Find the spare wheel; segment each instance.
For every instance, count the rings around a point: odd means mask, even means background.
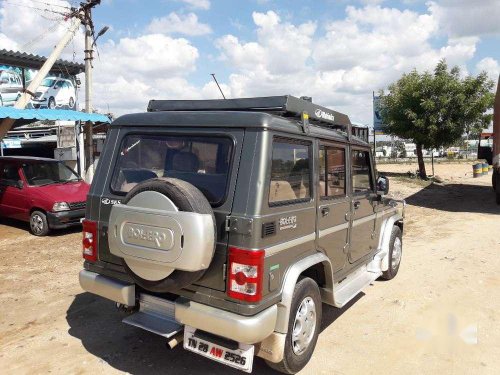
[[[212,260],[216,241],[216,226],[213,211],[205,196],[193,185],[182,180],[171,178],[159,178],[145,181],[134,187],[126,196],[122,203],[112,207],[109,224],[109,247],[111,253],[122,258],[125,269],[138,285],[147,290],[154,292],[174,292],[196,281],[202,276]]]

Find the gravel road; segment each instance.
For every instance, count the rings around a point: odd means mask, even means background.
[[[443,185],[429,185],[405,177],[407,171],[416,170],[415,165],[380,165],[378,169],[391,175],[391,191],[396,196],[406,198],[408,203],[402,265],[397,278],[389,282],[377,281],[341,311],[324,305],[324,322],[314,356],[302,374],[414,374],[431,373],[454,374],[500,374],[500,265],[499,206],[495,205],[489,177],[472,178],[472,166],[462,164],[443,164],[437,166],[436,173],[446,181]],[[99,373],[166,374],[199,374],[240,373],[185,351],[179,346],[172,350],[167,349],[162,338],[121,323],[122,314],[115,309],[113,303],[83,292],[78,285],[77,275],[82,263],[80,252],[80,230],[60,232],[47,238],[35,238],[28,233],[25,225],[4,220],[0,225],[0,366],[2,374],[54,373],[59,374]],[[254,374],[271,374],[262,360],[255,359]]]

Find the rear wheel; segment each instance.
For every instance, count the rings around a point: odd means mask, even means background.
[[[56,105],[54,97],[50,97],[48,103],[48,108],[50,109],[54,109]]]
[[[322,304],[318,286],[315,281],[310,278],[303,278],[296,284],[291,306],[288,330],[285,344],[283,360],[278,363],[266,362],[273,369],[286,374],[295,374],[305,367],[312,355],[317,342],[321,324],[322,316]]]
[[[69,108],[73,108],[75,105],[75,101],[73,97],[72,96],[69,100]]]
[[[49,232],[50,231],[46,215],[43,212],[39,211],[33,211],[30,217],[30,231],[33,235],[38,236],[46,236]]]

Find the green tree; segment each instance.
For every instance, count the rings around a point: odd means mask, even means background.
[[[491,115],[486,113],[493,105],[494,96],[491,90],[495,84],[483,73],[475,77],[461,78],[460,70],[457,66],[449,70],[446,61],[442,60],[437,65],[433,73],[429,72],[420,73],[415,70],[402,76],[398,81],[390,85],[387,94],[381,92],[382,108],[381,113],[386,133],[411,140],[416,144],[416,148],[420,174],[423,179],[427,178],[423,156],[422,148],[437,149],[444,146],[449,146],[461,138],[464,133],[486,127],[491,120]]]

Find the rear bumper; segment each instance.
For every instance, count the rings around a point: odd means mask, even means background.
[[[80,224],[80,220],[85,217],[85,209],[74,210],[57,212],[48,212],[47,215],[48,224],[51,229],[60,229],[78,225]]]
[[[274,305],[252,316],[244,316],[199,303],[180,297],[175,302],[175,319],[178,323],[191,326],[204,331],[242,343],[253,344],[261,342],[273,333],[277,318],[277,306]],[[81,287],[86,291],[129,306],[135,306],[135,285],[112,279],[87,270],[81,270],[79,277]]]

